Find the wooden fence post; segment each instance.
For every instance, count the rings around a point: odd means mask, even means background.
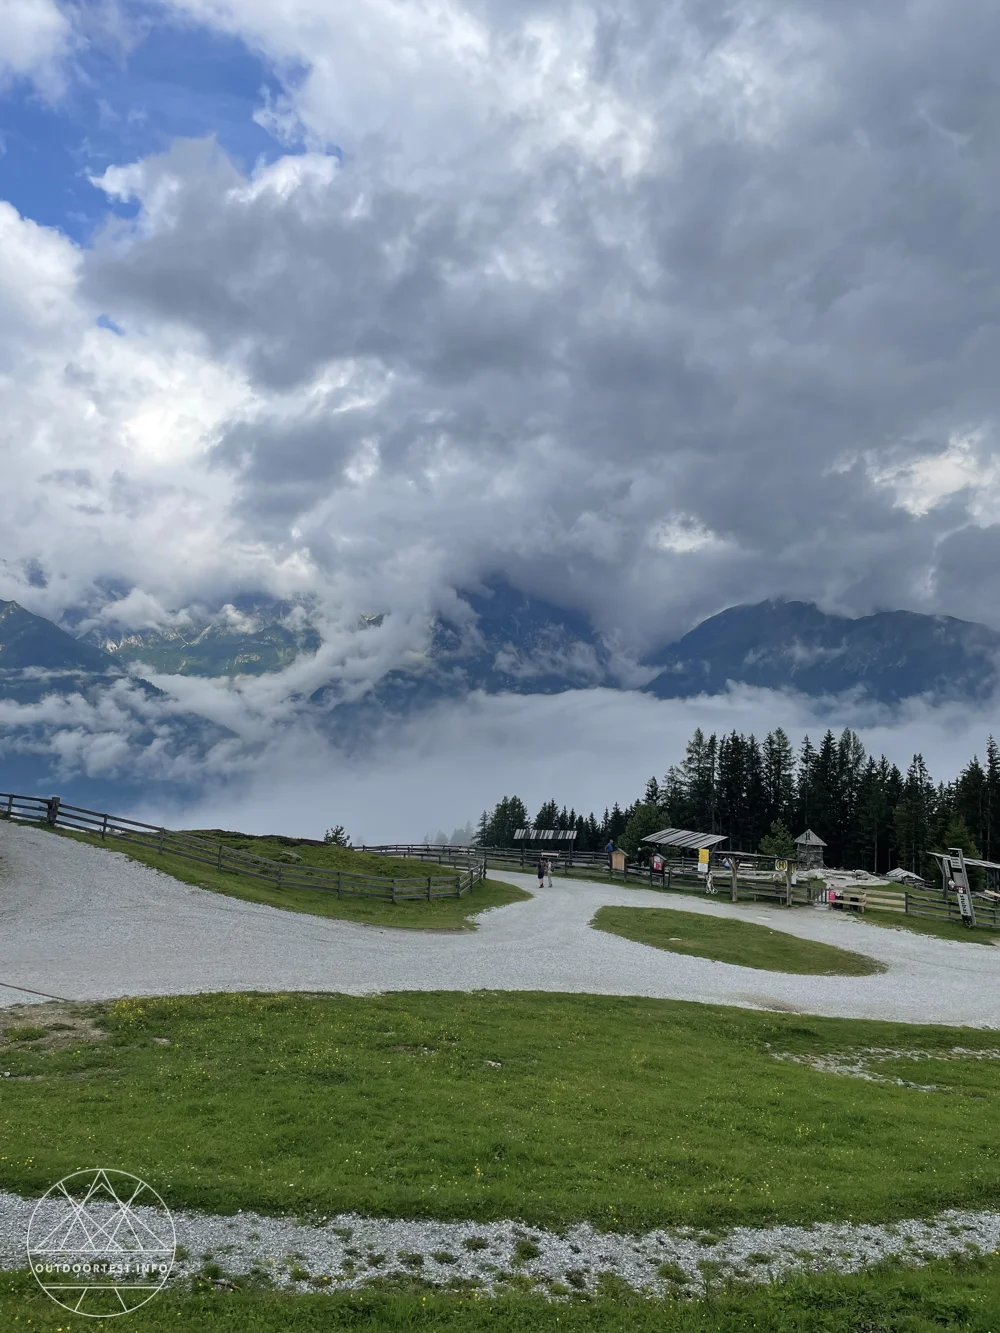
[[[158,850],[161,855],[163,853],[164,845],[164,830],[161,826],[159,830],[158,839]]]
[[[735,858],[730,857],[731,883],[731,903],[738,903],[738,886],[737,882],[738,874],[738,863]]]
[[[342,897],[342,872],[338,869],[337,876],[337,887],[338,899]]]
[[[219,870],[221,871],[222,867],[223,843],[220,840],[218,847],[218,852],[217,865]]]
[[[391,889],[392,901],[394,904],[397,902],[396,889],[396,879],[392,877],[391,884]]]
[[[106,840],[106,834],[108,826],[108,815],[104,814],[103,818],[103,822],[101,832],[101,836],[102,840]]]
[[[786,906],[790,907],[793,905],[792,878],[791,866],[790,862],[786,862],[785,879],[786,877]]]
[[[427,888],[427,897],[428,901],[431,901],[432,893],[432,877],[428,875]]]

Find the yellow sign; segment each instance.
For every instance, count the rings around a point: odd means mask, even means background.
[[[777,859],[775,862],[775,871],[781,873],[787,871],[787,861],[782,859]]]
[[[709,861],[709,848],[699,848],[698,859],[700,865],[707,865]]]

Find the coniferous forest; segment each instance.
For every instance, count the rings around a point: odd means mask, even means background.
[[[1000,861],[1000,749],[991,735],[986,742],[984,763],[975,755],[953,781],[935,783],[921,754],[914,755],[905,773],[885,756],[870,756],[856,733],[846,728],[838,737],[828,730],[817,747],[807,735],[796,753],[786,733],[779,727],[760,741],[752,734],[705,735],[699,728],[689,740],[682,763],[670,767],[662,778],[651,777],[640,797],[624,807],[617,802],[599,818],[548,800],[533,816],[519,796],[505,797],[478,821],[477,843],[487,846],[513,846],[515,829],[527,826],[578,830],[574,846],[581,851],[599,851],[610,838],[635,855],[643,837],[667,826],[724,834],[734,850],[792,853],[794,837],[809,827],[826,842],[826,865],[884,873],[897,865],[924,875],[931,871],[930,851],[959,846],[970,856]]]

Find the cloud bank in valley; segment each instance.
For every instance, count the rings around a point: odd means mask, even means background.
[[[219,752],[215,779],[194,798],[165,805],[162,796],[144,807],[140,796],[136,805],[153,823],[168,818],[181,827],[235,827],[247,832],[283,831],[318,838],[331,825],[342,822],[357,842],[420,840],[426,833],[463,826],[506,794],[519,793],[533,811],[551,797],[586,812],[638,800],[649,775],[661,778],[669,766],[682,760],[686,743],[697,726],[708,732],[753,731],[760,737],[781,725],[796,746],[807,731],[817,744],[826,728],[855,725],[870,752],[885,753],[905,771],[915,749],[921,750],[935,780],[952,780],[975,752],[983,756],[990,719],[956,706],[932,707],[915,700],[898,710],[817,701],[779,692],[741,688],[713,698],[660,701],[646,695],[602,689],[570,692],[553,696],[473,695],[402,722],[394,721],[372,735],[362,751],[344,755],[314,727],[293,724],[275,731],[264,745]]]

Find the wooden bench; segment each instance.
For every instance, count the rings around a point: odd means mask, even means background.
[[[867,906],[867,892],[860,890],[845,890],[841,892],[839,897],[831,900],[830,906],[842,909],[849,909],[864,912]]]

